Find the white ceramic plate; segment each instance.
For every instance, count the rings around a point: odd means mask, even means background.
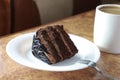
[[[96,62],[99,60],[100,56],[100,52],[98,48],[91,42],[90,41],[83,38],[82,37],[71,34],[69,34],[71,39],[72,39],[74,43],[78,49],[79,50],[77,54],[73,57],[69,59],[63,61],[52,65],[49,65],[43,62],[32,55],[31,50],[33,35],[35,33],[27,33],[29,34],[25,34],[17,37],[13,39],[9,42],[8,43],[6,47],[7,54],[15,61],[18,63],[28,67],[40,70],[57,71],[69,71],[81,69],[88,67],[87,65],[80,63],[76,63],[81,59],[88,59],[93,61]]]

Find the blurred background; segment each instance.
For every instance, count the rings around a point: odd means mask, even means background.
[[[89,10],[95,9],[97,5],[101,4],[118,3],[120,0],[87,0],[51,0],[53,1],[49,0],[0,0],[0,37],[6,35],[20,31],[34,27],[44,24],[45,24],[59,20],[75,15],[82,13]]]

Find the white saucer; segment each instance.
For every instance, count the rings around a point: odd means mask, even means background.
[[[29,34],[25,34],[17,37],[13,39],[7,44],[6,49],[7,53],[12,59],[18,63],[28,67],[40,70],[55,71],[71,71],[81,69],[88,67],[87,65],[80,63],[76,63],[81,59],[86,59],[91,60],[95,62],[97,62],[99,60],[100,56],[100,52],[98,48],[91,42],[90,41],[83,38],[82,37],[71,34],[69,34],[71,39],[72,39],[74,43],[78,49],[79,50],[77,54],[73,57],[64,61],[57,63],[58,64],[49,65],[45,63],[33,56],[31,52],[31,48],[32,44],[33,36],[34,33],[27,33]]]

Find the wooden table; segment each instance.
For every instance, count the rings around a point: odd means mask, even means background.
[[[91,41],[93,41],[93,30],[94,16],[95,12],[93,11],[88,11],[88,12],[77,15],[69,18],[65,19],[52,23],[44,25],[39,26],[25,31],[20,32],[6,36],[0,38],[0,80],[108,80],[106,79],[98,73],[92,68],[89,67],[85,69],[73,71],[67,72],[53,72],[40,70],[29,68],[19,64],[14,61],[7,55],[6,50],[6,46],[9,41],[14,38],[20,35],[22,35],[26,33],[33,32],[34,32],[41,27],[43,27],[49,25],[59,24],[63,24],[66,31],[73,34],[84,37],[85,38]],[[119,80],[120,80],[120,55],[115,55],[103,52],[101,52],[101,56],[100,60],[97,63],[100,68],[106,73],[115,77],[119,78]]]

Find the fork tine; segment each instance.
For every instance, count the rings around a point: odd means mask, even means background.
[[[89,60],[79,60],[80,63],[83,63],[88,65],[91,61]]]
[[[79,60],[79,63],[82,63],[92,67],[95,67],[96,65],[96,63],[90,60]]]

